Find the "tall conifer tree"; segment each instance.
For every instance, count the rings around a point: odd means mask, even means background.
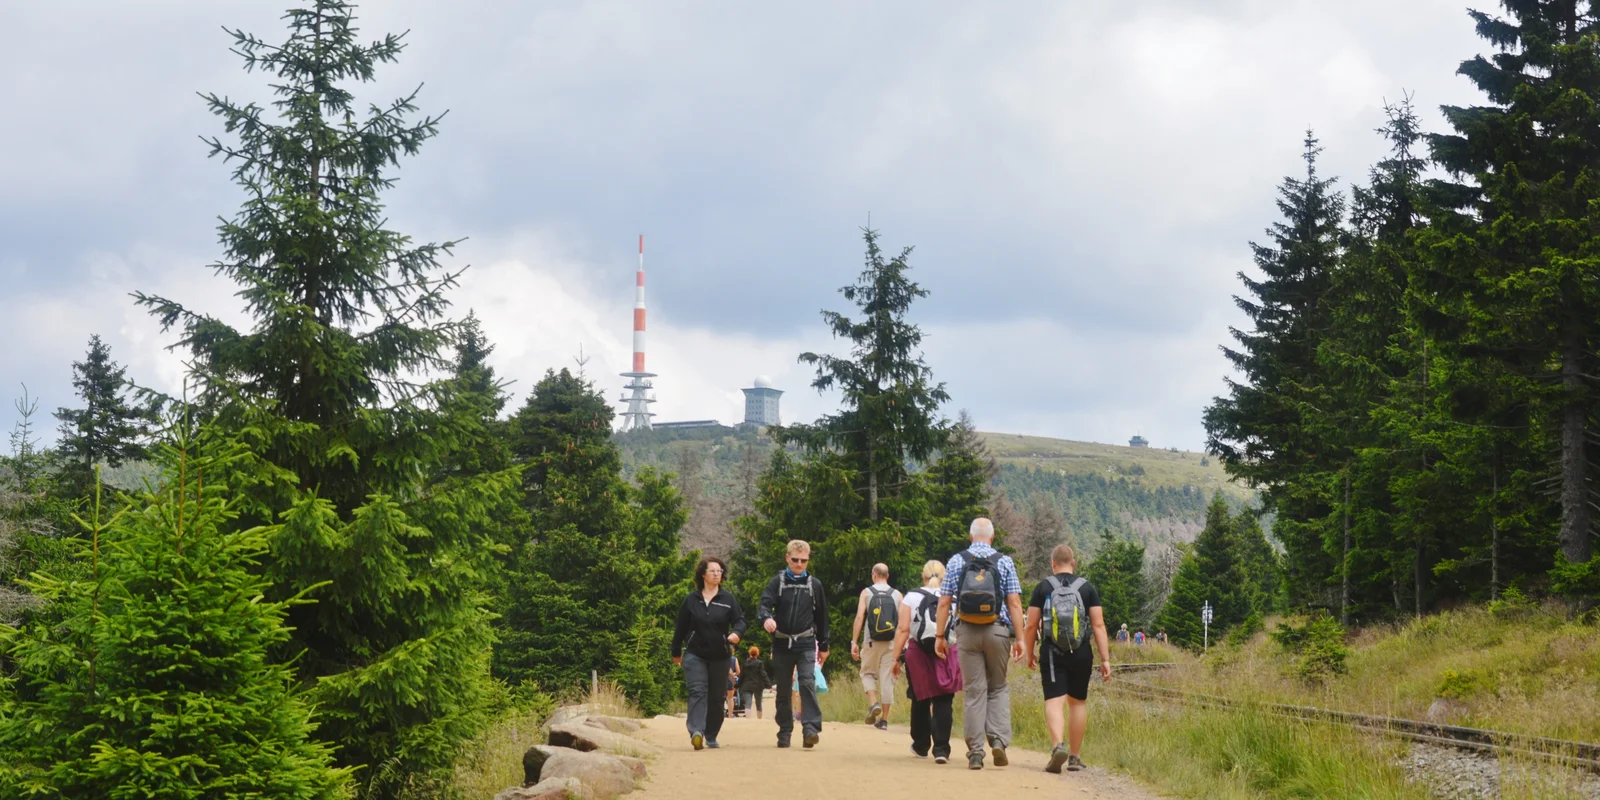
[[[1600,192],[1600,11],[1589,0],[1504,0],[1505,17],[1472,10],[1478,33],[1499,52],[1466,60],[1458,70],[1486,93],[1488,105],[1443,108],[1454,133],[1429,137],[1438,164],[1469,183],[1443,187],[1459,213],[1444,216],[1430,238],[1431,288],[1439,298],[1431,322],[1441,338],[1461,343],[1463,356],[1482,360],[1537,389],[1536,421],[1550,430],[1557,445],[1549,467],[1559,478],[1560,552],[1569,564],[1586,564],[1593,554],[1596,450],[1593,415],[1600,358],[1600,228],[1593,223]]]
[[[611,440],[613,409],[588,381],[566,370],[546,372],[514,419],[512,452],[522,465],[522,496],[529,527],[511,544],[494,663],[495,674],[512,683],[530,681],[549,691],[567,691],[584,685],[593,669],[616,678],[628,694],[649,711],[660,711],[677,690],[667,655],[672,615],[690,584],[692,557],[681,554],[678,533],[687,518],[680,496],[663,475],[642,468],[633,487],[622,478],[618,449]]]
[[[212,268],[238,284],[252,326],[244,331],[160,297],[137,296],[168,327],[178,326],[193,357],[199,409],[215,417],[220,434],[245,439],[258,459],[240,464],[233,483],[245,498],[240,510],[251,523],[277,523],[264,566],[279,599],[310,590],[316,604],[290,608],[293,638],[285,648],[324,709],[323,737],[338,743],[341,763],[364,768],[357,774],[363,797],[391,798],[448,780],[458,752],[484,725],[490,633],[481,587],[493,553],[484,522],[493,500],[512,483],[505,475],[423,490],[456,451],[473,442],[478,420],[461,418],[450,405],[451,382],[425,377],[447,365],[455,325],[441,319],[455,275],[439,265],[451,244],[419,244],[386,226],[381,195],[394,184],[389,171],[436,134],[438,117],[414,118],[416,91],[359,113],[351,85],[372,81],[377,66],[397,60],[404,44],[396,34],[361,43],[349,2],[317,0],[285,14],[290,37],[278,46],[241,31],[231,33],[248,70],[269,74],[276,99],[267,107],[208,94],[205,99],[230,137],[209,139],[212,155],[224,158],[248,198],[236,216],[219,226],[224,255]]]
[[[1343,198],[1333,191],[1334,179],[1320,177],[1315,166],[1322,147],[1309,131],[1304,140],[1305,178],[1285,178],[1277,205],[1284,219],[1268,228],[1269,245],[1251,243],[1261,281],[1239,274],[1250,296],[1234,298],[1253,324],[1251,331],[1230,330],[1239,347],[1223,349],[1226,356],[1243,377],[1242,382],[1227,378],[1229,396],[1216,398],[1204,413],[1208,450],[1221,457],[1229,473],[1262,490],[1268,503],[1281,514],[1274,531],[1292,555],[1292,587],[1299,598],[1321,597],[1337,567],[1324,550],[1321,531],[1316,521],[1328,515],[1328,498],[1321,488],[1298,483],[1292,479],[1325,458],[1315,434],[1313,403],[1322,374],[1317,359],[1318,337],[1327,327],[1327,314],[1320,301],[1328,290],[1340,255],[1339,228],[1344,208]]]
[[[887,258],[878,244],[878,231],[863,228],[866,251],[865,266],[856,283],[839,289],[845,299],[856,304],[861,316],[854,319],[838,312],[824,311],[822,316],[835,337],[849,341],[851,348],[847,357],[804,352],[799,359],[817,369],[812,386],[820,392],[835,388],[841,393],[843,410],[814,424],[772,429],[779,443],[798,443],[814,453],[832,449],[842,454],[861,482],[865,519],[877,521],[882,497],[898,495],[905,483],[910,460],[928,462],[946,441],[948,431],[938,416],[938,407],[950,399],[941,382],[936,384],[918,349],[922,338],[920,328],[906,320],[912,303],[928,293],[909,277],[911,247],[905,248],[897,257]]]

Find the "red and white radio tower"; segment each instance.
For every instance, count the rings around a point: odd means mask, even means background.
[[[647,409],[655,400],[650,391],[652,387],[649,379],[657,375],[647,372],[645,364],[645,340],[646,320],[643,236],[639,235],[639,264],[636,276],[636,294],[634,310],[632,370],[620,375],[631,380],[623,387],[631,393],[620,399],[627,403],[622,422],[622,431],[645,430],[652,429],[651,419],[654,415]]]

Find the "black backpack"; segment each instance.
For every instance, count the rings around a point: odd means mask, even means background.
[[[935,642],[937,631],[937,618],[938,594],[926,589],[918,589],[914,591],[923,595],[923,599],[913,614],[910,626],[910,638],[926,653],[932,655],[935,651]]]
[[[869,586],[870,595],[866,612],[866,619],[869,636],[872,641],[893,641],[898,627],[898,604],[894,598],[893,589],[886,587],[882,590]]]
[[[963,568],[960,576],[956,601],[958,617],[964,622],[980,625],[989,625],[998,621],[1003,599],[996,562],[987,556],[978,556],[969,550],[963,552]]]

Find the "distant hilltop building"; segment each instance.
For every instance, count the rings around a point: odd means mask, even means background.
[[[1133,448],[1146,448],[1149,446],[1149,442],[1143,437],[1139,435],[1134,435],[1129,442],[1129,446]]]
[[[771,380],[763,375],[755,379],[753,388],[742,389],[746,399],[744,424],[766,426],[780,425],[779,400],[783,392],[772,387]]]

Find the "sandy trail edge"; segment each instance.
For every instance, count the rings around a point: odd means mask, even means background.
[[[979,771],[966,769],[963,744],[956,743],[957,756],[944,766],[912,755],[908,728],[898,724],[883,732],[858,724],[825,724],[820,745],[810,751],[802,749],[797,725],[792,749],[775,748],[776,724],[770,719],[727,719],[720,736],[721,750],[693,751],[681,718],[650,720],[636,736],[661,747],[664,752],[649,765],[650,778],[634,796],[651,800],[704,800],[708,798],[760,798],[781,794],[783,800],[860,797],[876,800],[927,800],[931,796],[1011,798],[1117,798],[1125,800],[1154,800],[1160,796],[1124,777],[1096,768],[1057,776],[1043,772],[1047,755],[1014,748],[1009,750],[1011,765],[1001,769],[989,763]]]

